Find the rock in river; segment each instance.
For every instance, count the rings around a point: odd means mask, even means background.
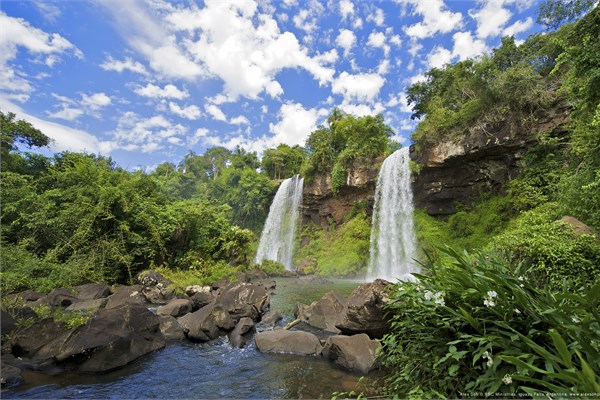
[[[259,351],[267,353],[288,353],[306,355],[318,355],[322,352],[322,347],[318,338],[312,333],[301,331],[292,331],[282,329],[278,330],[258,332],[255,336],[256,345]]]
[[[368,335],[364,334],[350,336],[338,335],[329,337],[326,342],[323,351],[323,356],[329,359],[330,361],[344,369],[366,374],[373,369],[375,360],[376,350],[380,344],[375,340],[371,340]]]

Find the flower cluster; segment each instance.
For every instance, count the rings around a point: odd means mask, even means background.
[[[492,354],[490,353],[492,352],[485,351],[482,356],[483,359],[487,359],[486,365],[491,368],[492,367],[494,363]]]
[[[487,307],[494,307],[496,304],[495,300],[497,297],[497,292],[493,291],[489,291],[487,292],[487,296],[488,297],[484,298],[484,305]]]
[[[505,385],[509,385],[512,384],[512,376],[510,374],[506,374],[502,379],[502,381]]]
[[[445,292],[442,291],[434,293],[430,291],[426,290],[424,293],[425,300],[429,301],[433,300],[435,304],[443,306],[445,305],[445,301],[444,298]]]

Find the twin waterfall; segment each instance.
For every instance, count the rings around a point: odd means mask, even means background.
[[[406,281],[415,279],[410,273],[419,271],[414,261],[416,246],[413,218],[413,203],[409,162],[409,147],[404,147],[386,158],[379,173],[377,182],[371,232],[370,257],[367,280],[371,281],[380,278],[393,282],[399,279]]]
[[[255,262],[260,263],[265,259],[277,261],[283,264],[286,269],[291,271],[293,268],[293,258],[294,242],[297,223],[299,216],[299,212],[302,202],[303,180],[298,174],[283,181],[278,190],[270,207],[269,213],[262,232],[256,257]]]
[[[408,146],[395,152],[385,160],[380,170],[377,182],[371,232],[370,257],[367,280],[371,281],[380,278],[393,282],[397,280],[415,280],[411,273],[419,271],[413,259],[415,256],[416,242],[413,224],[413,209]],[[293,270],[293,256],[295,232],[302,202],[303,179],[298,175],[283,181],[276,194],[270,209],[269,214],[262,232],[255,262],[260,263],[265,259],[281,262],[287,270]]]

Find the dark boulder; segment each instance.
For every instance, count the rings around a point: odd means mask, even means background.
[[[4,310],[0,310],[0,332],[2,336],[8,335],[14,329],[16,325],[16,321],[6,312]]]
[[[260,286],[264,287],[267,290],[271,290],[276,288],[276,281],[272,279],[263,279],[259,280],[253,281],[254,284]]]
[[[217,298],[217,302],[223,305],[234,319],[238,320],[243,317],[251,317],[254,321],[258,321],[263,313],[269,305],[269,296],[264,287],[246,283],[238,283],[229,287]]]
[[[77,302],[72,304],[64,310],[68,312],[81,311],[90,312],[94,312],[102,308],[104,308],[108,300],[105,298],[99,298],[95,299],[87,300]]]
[[[88,319],[86,323],[67,332],[42,347],[33,355],[32,359],[43,362],[50,359],[63,369],[86,373],[96,373],[109,371],[121,367],[146,354],[165,346],[165,341],[160,331],[158,317],[153,314],[144,306],[133,303],[128,303],[109,309],[100,310],[96,315]]]
[[[371,340],[368,335],[364,334],[350,336],[338,335],[327,338],[322,352],[324,357],[327,358],[336,365],[344,369],[361,373],[366,374],[372,370],[375,366],[376,350],[380,345],[376,340]]]
[[[153,304],[164,304],[166,303],[175,297],[175,293],[168,287],[173,283],[168,279],[164,278],[160,273],[154,270],[150,270],[142,272],[138,275],[137,280],[143,286],[141,291],[147,301]]]
[[[199,291],[194,293],[190,298],[192,302],[192,307],[194,311],[195,311],[215,301],[215,298],[211,292],[209,287],[209,291]]]
[[[160,330],[164,337],[169,340],[180,340],[185,339],[185,334],[183,329],[175,317],[169,315],[165,316],[159,316]]]
[[[107,309],[118,307],[122,305],[131,303],[143,305],[147,303],[146,299],[142,293],[142,285],[135,285],[133,286],[120,286],[116,289],[115,293],[108,297],[108,300],[105,307]]]
[[[50,306],[59,307],[67,307],[74,303],[78,301],[78,299],[71,290],[64,288],[58,288],[53,290],[47,295],[41,299],[42,303]]]
[[[301,331],[292,331],[281,329],[277,330],[258,332],[255,336],[255,342],[259,351],[267,353],[286,353],[306,355],[317,355],[321,353],[322,347],[318,338],[312,333]]]
[[[53,341],[65,333],[66,329],[63,323],[57,323],[51,318],[45,318],[34,322],[33,324],[20,330],[8,341],[7,346],[15,357],[25,357],[30,358],[36,354],[39,350],[47,344]]]
[[[0,387],[7,388],[18,385],[23,382],[22,375],[22,371],[18,368],[12,365],[5,362],[3,354],[0,366]]]
[[[107,285],[99,283],[89,283],[84,285],[76,286],[74,289],[75,295],[78,299],[78,301],[96,300],[97,299],[105,298],[111,295],[110,289]]]
[[[244,317],[239,320],[234,329],[228,335],[230,342],[232,346],[237,348],[241,348],[245,347],[250,338],[251,334],[255,332],[254,321],[250,318]]]
[[[319,300],[314,302],[309,306],[302,304],[298,304],[295,312],[295,316],[304,322],[313,327],[334,333],[339,333],[340,331],[335,325],[338,318],[344,309],[346,304],[343,298],[342,298],[332,291],[327,293]]]
[[[385,315],[384,307],[388,304],[390,300],[388,292],[393,286],[391,283],[381,279],[377,279],[372,283],[363,284],[356,288],[347,299],[346,306],[334,325],[345,335],[352,335],[360,333],[365,333],[374,338],[380,338],[390,331],[389,322]]]
[[[268,325],[275,325],[280,321],[283,319],[283,315],[277,311],[275,310],[271,310],[266,313],[262,316],[261,323]]]
[[[182,316],[188,313],[192,312],[192,301],[188,299],[173,299],[167,304],[158,308],[156,314],[159,316],[164,316],[168,315],[173,317],[177,317]]]
[[[219,337],[221,333],[221,329],[227,331],[233,329],[235,325],[234,321],[230,316],[226,308],[220,304],[212,303],[192,313],[187,314],[177,319],[183,329],[186,336],[189,340],[203,342],[215,339]]]
[[[43,295],[33,291],[34,290],[26,290],[24,291],[9,295],[8,298],[11,302],[15,303],[24,302],[34,302],[40,299]]]

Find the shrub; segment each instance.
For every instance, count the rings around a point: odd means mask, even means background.
[[[600,283],[593,286],[582,296],[539,289],[520,274],[525,265],[516,269],[503,257],[493,254],[461,254],[446,248],[442,262],[433,266],[430,275],[420,275],[417,283],[400,283],[394,299],[388,306],[388,312],[391,317],[392,332],[384,337],[380,358],[384,366],[391,369],[386,381],[386,395],[404,398],[456,398],[460,396],[497,397],[499,393],[563,393],[567,396],[576,393],[598,392],[600,385],[597,375],[600,368]]]

